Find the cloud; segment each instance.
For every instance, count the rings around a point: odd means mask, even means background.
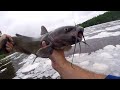
[[[107,11],[79,11],[78,13],[78,11],[74,13],[74,16],[76,23],[80,24],[78,23],[82,23],[92,18],[101,14],[105,13]]]
[[[0,18],[1,19],[0,24],[0,30],[4,33],[12,35],[15,35],[17,33],[24,35],[31,36],[36,36],[36,37],[40,35],[40,28],[42,25],[46,26],[46,27],[48,30],[49,31],[53,30],[58,27],[68,25],[75,25],[74,22],[78,24],[79,23],[81,23],[95,16],[105,12],[106,11],[11,11],[5,12],[1,11],[0,14],[1,17]]]

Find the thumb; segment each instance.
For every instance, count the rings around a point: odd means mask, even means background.
[[[47,45],[45,41],[42,41],[42,47],[48,46]]]

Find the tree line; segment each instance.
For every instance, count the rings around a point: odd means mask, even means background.
[[[109,11],[105,12],[105,13],[95,17],[84,22],[80,24],[79,25],[85,28],[86,27],[87,27],[99,24],[112,21],[117,20],[119,20],[120,18],[120,11]]]

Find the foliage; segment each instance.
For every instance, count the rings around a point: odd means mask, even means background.
[[[99,24],[112,21],[117,20],[119,20],[120,18],[120,11],[109,11],[101,15],[95,17],[82,23],[83,24],[78,24],[81,26],[85,28],[86,27],[87,27]]]

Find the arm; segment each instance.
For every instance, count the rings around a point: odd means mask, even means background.
[[[63,79],[103,79],[107,76],[101,74],[97,74],[93,72],[91,72],[87,70],[80,68],[82,67],[78,67],[78,66],[73,64],[73,67],[71,67],[71,63],[68,61],[66,59],[64,55],[64,51],[62,50],[54,50],[52,54],[49,58],[50,58],[52,62],[52,66],[60,75]],[[43,41],[42,45],[43,44],[44,47],[46,45],[44,41]]]

